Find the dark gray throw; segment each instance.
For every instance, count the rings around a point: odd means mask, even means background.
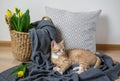
[[[32,28],[29,32],[31,37],[32,43],[32,55],[31,57],[32,61],[32,65],[28,67],[26,77],[22,79],[19,79],[19,81],[113,81],[118,78],[118,76],[120,73],[120,63],[113,63],[112,59],[108,56],[103,54],[95,54],[97,55],[101,58],[102,62],[100,68],[96,69],[92,68],[92,67],[87,71],[80,74],[77,74],[72,71],[73,68],[78,65],[73,65],[62,75],[57,72],[54,72],[52,69],[52,68],[54,65],[50,60],[50,44],[51,40],[56,40],[57,38],[56,29],[52,23],[46,20],[42,20],[37,22],[36,22],[32,24],[35,28]],[[18,79],[14,76],[9,76],[9,75],[12,70],[16,68],[17,67],[14,67],[10,69],[1,73],[0,76],[0,81],[15,81]],[[25,64],[27,63],[22,63]]]

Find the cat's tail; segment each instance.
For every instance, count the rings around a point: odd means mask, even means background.
[[[97,58],[96,63],[94,67],[94,68],[98,68],[101,64],[101,60],[98,56]]]

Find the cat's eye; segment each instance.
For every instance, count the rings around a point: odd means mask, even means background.
[[[57,50],[60,51],[60,49]]]

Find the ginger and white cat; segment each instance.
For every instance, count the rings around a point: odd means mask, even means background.
[[[101,62],[100,58],[96,56],[96,55],[89,51],[78,48],[79,49],[73,49],[65,50],[64,47],[64,42],[62,41],[59,43],[55,43],[57,42],[53,40],[51,43],[51,58],[52,62],[57,66],[53,67],[54,72],[55,71],[57,71],[62,74],[67,70],[65,69],[67,69],[73,64],[79,64],[79,67],[72,68],[74,69],[72,70],[79,74],[82,72],[87,71],[87,70],[89,67],[94,65],[94,68],[98,68],[100,66]]]

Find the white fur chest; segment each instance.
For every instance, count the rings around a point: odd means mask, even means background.
[[[60,56],[54,53],[52,53],[51,57],[56,59],[60,58],[58,57]]]

